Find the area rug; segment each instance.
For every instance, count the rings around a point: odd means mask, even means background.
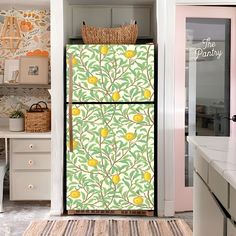
[[[35,221],[30,224],[22,236],[192,236],[192,232],[188,225],[186,224],[184,220],[178,219],[159,219],[155,220],[49,220]]]

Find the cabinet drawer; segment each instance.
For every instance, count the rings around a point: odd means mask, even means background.
[[[194,167],[196,171],[201,177],[205,182],[206,183],[208,183],[208,171],[209,165],[207,161],[200,155],[198,151],[196,153],[196,158],[194,158]]]
[[[42,169],[46,170],[50,170],[50,153],[44,153],[38,154],[26,153],[22,154],[16,153],[12,156],[11,161],[11,169],[16,170],[29,170],[38,169],[38,170]]]
[[[234,188],[230,185],[230,205],[229,210],[232,217],[236,222],[236,189]]]
[[[11,142],[11,146],[12,152],[16,153],[19,152],[50,152],[51,146],[50,148],[51,144],[50,139],[12,139]]]
[[[227,222],[227,236],[235,236],[236,234],[236,225],[234,224],[228,219]]]
[[[226,180],[211,166],[209,166],[209,186],[211,190],[222,204],[225,208],[226,209],[228,209],[228,184]]]
[[[13,200],[50,200],[50,185],[51,175],[49,171],[47,172],[15,172],[11,173],[11,184],[10,199]]]

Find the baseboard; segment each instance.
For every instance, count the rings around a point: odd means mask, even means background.
[[[164,206],[165,204],[164,211],[164,216],[166,217],[170,217],[174,216],[175,212],[175,202],[173,201],[165,201]]]

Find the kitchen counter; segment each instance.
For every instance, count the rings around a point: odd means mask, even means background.
[[[194,236],[210,235],[219,236],[236,236],[236,154],[236,139],[228,137],[207,137],[195,136],[193,137],[188,137],[188,142],[192,144],[195,148],[194,157],[194,185],[193,218]]]
[[[0,138],[51,138],[51,132],[34,133],[24,132],[15,132],[9,131],[8,127],[1,127],[0,125]]]
[[[215,169],[229,184],[236,189],[236,140],[235,138],[225,137],[217,137],[197,136],[190,136],[189,138],[188,136],[188,141],[194,145],[196,149],[209,165]]]

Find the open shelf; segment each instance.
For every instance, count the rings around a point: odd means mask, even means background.
[[[1,87],[16,88],[42,88],[49,89],[51,88],[51,84],[13,84],[7,83],[3,83],[1,84],[0,85],[0,89]]]

